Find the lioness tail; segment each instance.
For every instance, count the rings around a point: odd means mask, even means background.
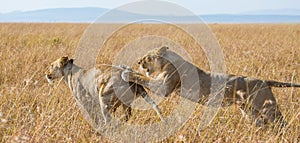
[[[269,86],[276,87],[300,87],[300,84],[292,83],[280,82],[268,80],[269,81],[265,81]]]

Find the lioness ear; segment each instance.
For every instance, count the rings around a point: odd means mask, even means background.
[[[168,47],[164,46],[156,50],[156,55],[162,56],[166,53],[167,49],[170,49]]]
[[[66,65],[67,63],[68,65],[69,59],[67,56],[63,56],[65,57],[61,57],[59,61],[59,67],[62,67]]]

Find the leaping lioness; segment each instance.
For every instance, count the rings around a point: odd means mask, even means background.
[[[107,66],[103,65],[96,68],[91,69],[87,70],[81,68],[73,63],[73,59],[69,59],[68,57],[62,57],[51,63],[46,73],[46,77],[49,83],[56,79],[63,78],[64,81],[68,86],[74,95],[77,101],[82,108],[84,108],[92,120],[93,120],[97,127],[102,119],[100,117],[101,113],[104,118],[105,123],[109,122],[111,118],[109,111],[111,110],[115,111],[118,106],[122,105],[127,109],[126,116],[127,121],[131,113],[131,108],[126,106],[133,102],[136,96],[142,96],[153,108],[157,113],[161,119],[163,119],[157,106],[153,100],[148,96],[146,92],[142,86],[132,82],[129,82],[129,87],[127,82],[123,81],[120,74],[125,69],[111,66]],[[117,94],[121,94],[117,98]]]
[[[208,97],[211,93],[211,85],[213,80],[217,81],[222,79],[227,84],[221,89],[225,91],[224,98],[222,101],[222,105],[230,105],[234,103],[238,103],[242,112],[246,111],[251,113],[252,121],[258,126],[265,124],[269,121],[272,122],[278,122],[281,128],[286,125],[286,123],[280,111],[270,87],[300,87],[300,84],[287,83],[268,80],[263,80],[242,76],[208,73],[202,70],[184,59],[179,55],[165,47],[162,47],[149,52],[137,62],[143,75],[137,74],[130,70],[122,72],[122,78],[126,81],[134,82],[143,86],[160,95],[166,97],[172,92],[179,89],[179,90],[190,91],[191,87],[183,87],[182,83],[191,79],[186,79],[186,75],[191,74],[192,69],[196,69],[196,74],[198,77],[198,85],[200,86],[195,88],[199,90],[200,95],[195,95],[192,97],[185,96],[195,102],[198,102],[204,104]],[[180,75],[178,71],[185,73]],[[177,64],[177,67],[173,66]]]

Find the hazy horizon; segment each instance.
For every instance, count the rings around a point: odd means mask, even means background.
[[[217,0],[205,1],[198,1],[188,0],[184,1],[176,0],[167,0],[167,2],[174,3],[187,9],[196,14],[237,14],[251,12],[267,10],[287,9],[300,10],[300,1],[296,0],[284,0],[286,1],[280,0],[276,1],[270,0],[266,0],[262,1],[258,0],[249,1],[245,0],[231,0],[221,1]],[[136,2],[137,0],[114,1],[94,0],[85,1],[83,0],[57,0],[47,1],[29,0],[25,1],[11,0],[5,2],[5,4],[0,5],[0,13],[4,14],[19,11],[31,11],[44,9],[61,8],[74,8],[89,7],[93,7],[109,9],[113,9],[128,3]]]

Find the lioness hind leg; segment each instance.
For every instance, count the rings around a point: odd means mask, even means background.
[[[281,128],[287,125],[287,123],[284,119],[281,112],[279,110],[278,106],[277,106],[275,101],[267,100],[266,100],[263,105],[262,109],[261,110],[257,110],[253,108],[251,110],[252,118],[252,122],[256,124],[255,125],[259,127],[262,126],[266,125],[269,122],[271,122],[275,124],[280,128]]]
[[[130,118],[132,114],[132,108],[124,104],[122,104],[122,107],[125,112],[125,121],[127,122]]]
[[[277,105],[275,101],[267,100],[266,100],[263,106],[262,113],[263,117],[269,121],[275,123],[280,127],[278,128],[281,128],[287,125],[287,123],[284,119],[284,118]]]
[[[114,105],[112,105],[111,109],[110,109],[112,113],[115,113],[117,109],[122,103],[122,102],[118,100],[114,102]]]
[[[259,126],[267,124],[269,122],[273,123],[273,124],[277,125],[281,128],[286,125],[286,123],[277,105],[277,103],[273,93],[270,87],[263,82],[259,84],[256,84],[256,86],[250,89],[253,89],[251,93],[250,100],[251,108],[253,109],[252,113],[254,118],[255,118],[256,125],[260,125]]]
[[[254,122],[256,126],[259,127],[263,126],[267,124],[268,120],[267,120],[264,118],[263,117],[259,111],[255,109],[251,109],[251,115],[252,119],[251,119],[253,124]]]

